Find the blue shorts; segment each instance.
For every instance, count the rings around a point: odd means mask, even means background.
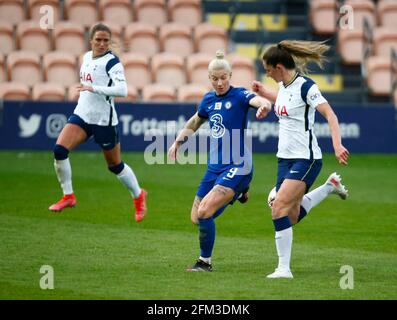
[[[307,187],[306,192],[310,189],[320,172],[322,167],[322,159],[309,160],[305,159],[286,159],[278,158],[278,172],[277,177],[276,190],[278,191],[284,179],[300,180],[305,182]]]
[[[119,142],[119,135],[117,126],[103,126],[88,124],[81,118],[77,114],[72,114],[69,118],[67,122],[73,124],[77,125],[85,131],[87,135],[87,141],[92,135],[96,143],[100,145],[102,149],[106,150],[110,150],[114,148]]]
[[[235,194],[230,204],[234,202],[245,189],[247,189],[252,179],[253,173],[252,169],[249,174],[246,175],[238,174],[239,167],[230,167],[225,170],[221,172],[216,173],[212,171],[207,170],[199,185],[196,195],[201,198],[204,198],[205,195],[209,193],[214,186],[218,184],[223,186],[228,187],[234,190]]]

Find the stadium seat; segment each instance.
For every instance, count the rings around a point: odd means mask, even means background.
[[[202,22],[202,18],[201,1],[199,0],[168,0],[168,10],[170,21],[179,23],[190,27],[194,27]]]
[[[21,22],[26,19],[26,16],[24,4],[24,0],[0,0],[0,21],[4,21],[8,22],[12,24],[17,24]]]
[[[37,21],[31,20],[27,20],[18,24],[16,33],[17,37],[17,47],[19,50],[32,51],[37,53],[41,55],[49,51],[53,48],[51,35],[48,29],[42,29]]]
[[[31,97],[30,92],[29,86],[25,83],[17,82],[7,82],[3,83],[0,83],[0,99],[7,100],[30,100]]]
[[[397,52],[397,33],[395,28],[387,27],[379,27],[374,30],[374,34],[373,41],[374,51],[375,55],[380,55],[388,57],[390,56],[391,49],[394,48]]]
[[[310,7],[309,16],[314,32],[318,34],[329,35],[333,34],[336,30],[337,18],[337,5],[336,0],[311,0],[310,3]]]
[[[397,2],[394,0],[379,0],[377,5],[378,19],[380,25],[383,26],[388,27],[397,28]]]
[[[176,100],[176,98],[175,89],[171,86],[170,86],[163,84],[159,84],[153,83],[144,87],[142,93],[142,100],[148,102],[148,101],[159,102],[172,102]]]
[[[146,23],[158,27],[167,22],[168,19],[165,0],[134,0],[134,9],[135,13],[136,21]]]
[[[37,53],[28,51],[14,51],[9,54],[7,60],[7,67],[8,77],[9,81],[21,82],[31,86],[38,82],[42,82],[42,73],[40,61],[40,57]]]
[[[95,0],[64,0],[64,15],[66,19],[83,25],[87,27],[90,27],[98,21],[99,17],[97,5]]]
[[[45,101],[64,101],[66,92],[65,87],[57,83],[48,82],[45,82],[41,83],[37,83],[33,86],[32,91],[32,99],[34,100]]]
[[[0,21],[0,42],[1,44],[0,49],[0,53],[5,54],[7,54],[15,50],[15,43],[13,35],[13,26],[10,22],[4,21]]]
[[[177,99],[178,101],[183,102],[199,102],[208,91],[207,87],[200,84],[194,84],[193,83],[189,84],[183,85],[178,88]]]
[[[397,86],[393,93],[393,99],[395,108],[397,108]]]
[[[346,29],[344,30],[342,29],[338,31],[337,47],[343,63],[352,65],[356,64],[360,64],[363,58],[363,52],[364,34],[362,30],[350,30]]]
[[[123,64],[125,71],[126,80],[128,85],[131,85],[141,90],[147,84],[151,83],[151,75],[149,67],[150,66],[149,61],[149,57],[141,53],[129,52],[121,55],[120,59]]]
[[[117,23],[121,25],[125,25],[133,21],[133,17],[132,4],[130,0],[100,0],[99,3],[100,11],[102,20],[106,23],[108,22]]]
[[[125,39],[127,47],[127,51],[142,53],[151,56],[159,52],[160,48],[157,33],[156,27],[152,25],[145,23],[139,23],[131,23],[126,26],[125,33]]]
[[[231,54],[226,57],[226,60],[228,60],[232,67],[232,75],[231,82],[234,86],[238,86],[243,87],[250,90],[252,83],[256,78],[256,73],[254,63],[252,59],[242,56],[235,54]]]
[[[359,0],[361,1],[353,0],[345,0],[344,5],[352,7],[353,11],[353,16],[352,14],[353,22],[353,30],[363,30],[363,25],[364,19],[368,19],[367,20],[371,29],[373,29],[377,24],[376,7],[373,1],[369,0]]]
[[[194,46],[192,38],[192,32],[190,27],[183,24],[175,23],[168,23],[161,26],[159,31],[160,37],[160,44],[163,51],[173,53],[185,57],[193,53],[194,49]]]
[[[84,53],[87,49],[87,43],[85,37],[85,32],[84,27],[80,24],[72,22],[66,21],[62,21],[57,23],[53,33],[54,44],[55,50],[73,53],[73,54],[78,55]]]
[[[215,56],[213,53],[213,55],[205,53],[197,53],[191,55],[187,57],[187,74],[189,83],[194,83],[203,85],[209,88],[210,84],[208,74],[208,66],[210,62]]]
[[[202,52],[209,53],[215,55],[216,50],[223,50],[226,54],[227,50],[227,37],[225,29],[219,26],[213,25],[209,23],[204,23],[197,25],[194,29],[194,39],[197,52]]]
[[[0,53],[0,83],[3,82],[5,82],[7,79],[7,75],[6,71],[5,60],[4,55]]]
[[[43,16],[45,12],[40,13],[40,8],[45,5],[50,6],[51,6],[53,14],[53,21],[54,23],[58,22],[61,18],[61,11],[60,4],[61,2],[57,0],[28,0],[28,9],[29,17],[31,20],[40,21]],[[50,12],[46,13],[50,15]]]
[[[367,83],[370,95],[379,96],[390,96],[392,92],[391,91],[391,61],[390,57],[376,56],[370,56],[367,61]]]
[[[64,86],[68,86],[78,81],[78,70],[76,64],[76,58],[73,54],[66,52],[58,51],[54,51],[48,53],[43,56],[43,65],[44,75],[45,81],[50,82],[56,83],[60,84]]]
[[[80,85],[80,83],[75,83],[67,87],[67,100],[70,101],[77,101],[79,97],[79,93],[76,88],[77,88],[78,85]]]
[[[117,97],[115,98],[115,102],[132,102],[137,101],[139,94],[138,96],[138,91],[136,87],[131,85],[128,85],[127,90],[128,88],[128,93],[127,97]]]
[[[152,78],[154,82],[161,84],[166,84],[174,87],[178,87],[186,83],[186,73],[185,69],[184,60],[181,56],[170,53],[165,52],[154,55],[152,58],[151,66],[152,68]]]

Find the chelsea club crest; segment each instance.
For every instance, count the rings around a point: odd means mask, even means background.
[[[227,103],[226,101],[225,107],[226,109],[230,109],[232,106],[231,102],[229,100]]]

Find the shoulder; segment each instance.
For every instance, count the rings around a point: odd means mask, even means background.
[[[244,99],[250,99],[256,96],[256,94],[254,92],[243,87],[233,87],[232,92],[233,90],[234,95],[236,95]]]
[[[107,72],[116,65],[120,63],[121,64],[120,60],[119,60],[118,56],[117,56],[110,51],[103,57],[106,58],[106,68]]]

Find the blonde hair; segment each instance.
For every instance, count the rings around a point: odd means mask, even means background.
[[[326,46],[325,41],[320,42],[316,41],[283,40],[276,45],[270,47],[263,55],[262,59],[268,64],[274,67],[279,63],[283,65],[288,69],[292,69],[296,68],[300,73],[305,74],[308,72],[307,63],[311,61],[315,62],[323,70],[323,63],[328,60],[323,54],[331,47],[327,45]]]
[[[231,72],[231,67],[229,63],[226,59],[224,59],[225,54],[224,53],[222,50],[217,50],[216,53],[216,58],[211,61],[208,66],[208,71],[211,72],[215,70],[222,70],[224,69],[228,71],[229,72]]]

